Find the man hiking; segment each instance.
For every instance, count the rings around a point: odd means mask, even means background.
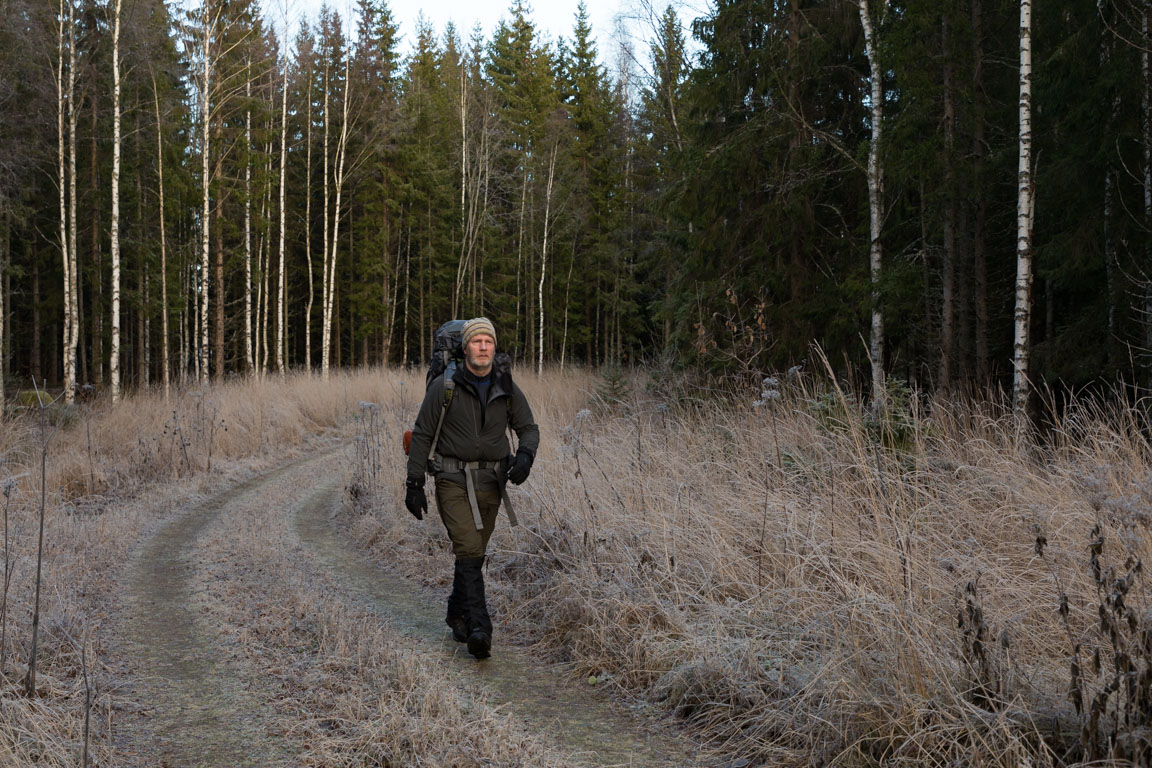
[[[486,605],[482,566],[501,502],[503,498],[513,526],[516,522],[504,486],[506,480],[518,485],[527,479],[539,444],[539,432],[524,394],[512,381],[508,356],[496,354],[496,329],[488,319],[481,317],[466,321],[460,335],[465,364],[445,372],[430,383],[413,428],[407,467],[405,507],[420,521],[428,508],[424,487],[426,470],[434,473],[436,498],[440,516],[451,540],[455,563],[453,586],[448,598],[446,622],[457,642],[466,642],[469,652],[479,660],[490,656],[492,625]],[[518,435],[518,450],[511,456],[506,432],[509,427]]]

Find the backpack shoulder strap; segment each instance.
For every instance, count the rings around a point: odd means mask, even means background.
[[[429,461],[435,460],[436,454],[436,450],[446,413],[454,395],[455,381],[446,375],[443,404],[441,412],[429,451]]]

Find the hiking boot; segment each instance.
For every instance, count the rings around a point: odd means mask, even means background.
[[[486,603],[482,569],[484,557],[462,558],[457,560],[463,571],[464,603],[466,610],[467,625],[470,630],[467,636],[467,645],[470,653],[478,659],[488,658],[490,654],[492,631],[492,626]]]
[[[470,632],[467,619],[467,611],[464,586],[465,570],[459,559],[455,561],[453,586],[447,602],[446,624],[451,629],[453,638],[458,644],[467,642]]]
[[[470,654],[474,656],[477,660],[485,659],[490,657],[491,641],[490,635],[484,632],[480,629],[476,629],[467,637],[467,646]]]

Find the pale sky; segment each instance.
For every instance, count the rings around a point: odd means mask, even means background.
[[[421,11],[440,37],[449,21],[454,22],[461,37],[467,42],[476,23],[480,24],[487,39],[501,18],[507,18],[511,0],[394,0],[389,6],[400,25],[402,55],[408,53],[415,38],[418,17]],[[622,12],[627,13],[634,0],[585,0],[601,60],[609,65],[615,57],[616,46],[613,41],[616,16]],[[541,35],[553,41],[561,36],[571,40],[578,0],[541,0],[529,3],[532,19]],[[294,21],[303,14],[313,21],[317,18],[324,0],[288,0],[290,18]],[[281,27],[284,0],[264,0],[267,21],[276,27]],[[328,0],[330,6],[347,21],[355,17],[355,0]]]

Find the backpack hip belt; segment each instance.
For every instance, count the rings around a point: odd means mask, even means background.
[[[487,461],[462,461],[453,457],[436,456],[436,460],[440,473],[456,473],[462,471],[465,475],[467,494],[475,525],[477,530],[483,530],[484,526],[479,511],[473,474],[476,470],[487,469],[499,471],[503,464],[503,460]],[[501,482],[500,487],[501,498],[509,519],[510,526],[517,526],[518,522],[505,483]]]

